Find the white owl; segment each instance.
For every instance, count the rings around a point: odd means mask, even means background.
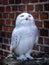
[[[38,44],[38,30],[35,24],[34,19],[32,15],[28,13],[22,13],[19,15],[18,16],[16,20],[16,25],[12,33],[11,43],[10,48],[10,52],[13,53],[13,50],[15,54],[20,55],[16,58],[19,60],[19,59],[22,60],[26,60],[27,58],[32,59],[34,58],[30,55],[33,49],[32,49],[34,44]]]

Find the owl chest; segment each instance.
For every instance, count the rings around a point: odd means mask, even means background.
[[[23,45],[23,49],[25,46],[28,50],[28,48],[32,48],[32,46],[34,42],[33,32],[32,31],[28,29],[24,29],[21,33],[21,38],[20,42],[19,47],[21,46],[22,47]],[[32,42],[33,42],[33,43],[32,44]]]
[[[32,40],[34,37],[34,30],[33,32],[31,28],[24,28],[20,30],[22,31],[20,33],[21,39],[26,40]]]

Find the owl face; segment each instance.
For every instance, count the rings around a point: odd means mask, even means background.
[[[16,20],[16,26],[20,27],[21,26],[29,26],[33,24],[34,24],[34,19],[32,15],[28,13],[22,13],[19,15],[18,16]]]

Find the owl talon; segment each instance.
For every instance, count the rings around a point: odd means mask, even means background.
[[[26,54],[26,57],[29,59],[33,59],[32,55],[31,57],[30,54]]]
[[[27,60],[27,59],[24,55],[20,55],[22,56],[17,57],[17,60]]]

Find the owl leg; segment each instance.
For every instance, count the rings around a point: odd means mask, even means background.
[[[24,56],[26,55],[19,55],[21,56],[17,57],[17,60],[25,60],[28,59]]]
[[[32,51],[33,50],[30,50],[24,55],[29,59],[33,59],[34,58],[30,55]]]

